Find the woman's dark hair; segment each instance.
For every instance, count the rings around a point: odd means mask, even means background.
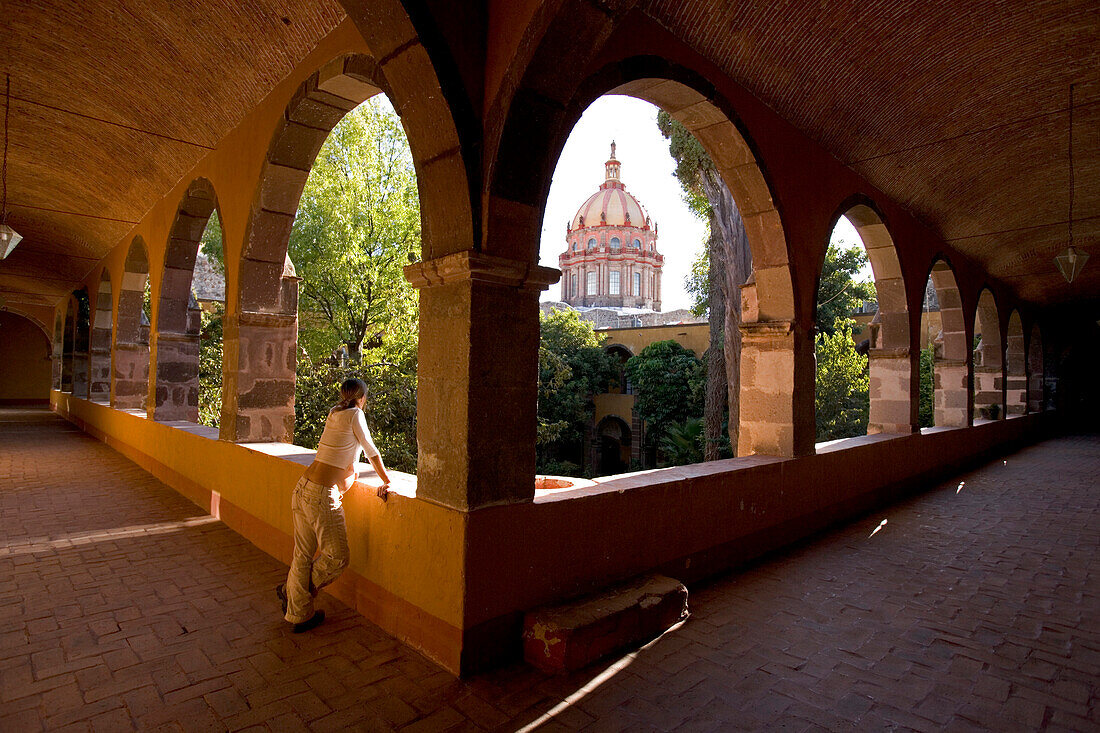
[[[365,395],[367,386],[363,380],[356,378],[349,378],[340,384],[340,401],[330,409],[330,414],[335,412],[349,409],[355,406],[357,401]]]

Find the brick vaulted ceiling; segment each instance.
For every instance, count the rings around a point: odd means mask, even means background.
[[[973,257],[1026,300],[1043,303],[1100,296],[1100,7],[1095,0],[944,0],[932,3],[904,0],[643,0],[642,10],[721,68],[771,108],[932,227],[955,248]],[[12,73],[9,222],[27,238],[0,267],[0,299],[51,304],[71,290],[144,214],[345,16],[336,0],[127,0],[7,0],[0,15],[4,52],[0,70]],[[1065,247],[1068,197],[1067,110],[1069,83],[1077,84],[1074,141],[1076,163],[1075,240],[1093,256],[1080,281],[1067,288],[1051,258]]]
[[[1100,5],[1094,0],[944,0],[936,3],[905,0],[651,0],[645,10],[657,22],[685,40],[779,114],[937,231],[952,247],[972,257],[1024,299],[1041,303],[1100,296]],[[1075,176],[1074,239],[1094,257],[1080,280],[1068,288],[1051,261],[1067,245],[1068,195],[1068,101],[1070,83],[1075,84],[1074,139]]]
[[[151,207],[318,43],[345,15],[336,0],[302,3],[291,0],[130,0],[125,2],[50,0],[4,0],[0,20],[3,55],[0,70],[11,74],[10,147],[8,169],[9,222],[25,239],[0,266],[0,298],[9,302],[51,305],[77,285]]]

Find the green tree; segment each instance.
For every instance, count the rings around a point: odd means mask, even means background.
[[[816,320],[818,331],[832,335],[840,323],[848,319],[864,300],[874,300],[876,296],[874,284],[856,281],[854,277],[868,262],[863,246],[849,246],[841,239],[827,248],[818,289]]]
[[[739,288],[748,278],[752,269],[751,254],[744,226],[737,205],[705,149],[689,130],[662,110],[658,115],[658,128],[670,142],[670,153],[677,164],[675,174],[684,191],[686,202],[695,215],[707,222],[709,232],[704,250],[694,262],[685,284],[694,298],[693,313],[709,316],[710,343],[704,357],[707,367],[704,406],[705,460],[714,460],[726,454],[731,445],[736,446],[739,414],[741,333],[738,326],[741,318]]]
[[[815,339],[817,363],[815,399],[816,415],[816,440],[823,441],[866,434],[869,413],[867,359],[855,351],[851,330],[854,322],[849,319],[841,319],[836,322],[832,333],[820,332]]]
[[[303,353],[297,364],[295,399],[295,444],[312,448],[317,445],[330,409],[339,399],[338,388],[340,383],[351,376],[361,378],[367,383],[367,397],[364,409],[373,439],[383,456],[386,466],[415,474],[417,457],[416,428],[416,359],[408,356],[400,361],[371,361],[377,353],[368,353],[359,364],[343,366],[322,362],[316,363]]]
[[[563,472],[561,462],[564,456],[578,457],[585,426],[591,422],[593,411],[591,395],[606,392],[609,385],[617,376],[616,361],[601,348],[601,339],[594,331],[591,323],[581,319],[575,310],[562,310],[540,315],[539,375],[536,454],[539,471],[545,473]]]
[[[652,343],[627,361],[625,368],[627,378],[635,387],[635,410],[646,423],[646,439],[649,445],[659,445],[673,423],[683,423],[692,418],[702,418],[704,409],[705,372],[703,363],[690,351],[673,340]]]
[[[200,250],[208,259],[216,272],[225,276],[223,237],[221,224],[217,209],[215,209],[209,218],[200,240]]]
[[[289,252],[301,279],[299,343],[315,358],[322,358],[344,344],[352,361],[360,360],[363,350],[387,345],[404,355],[416,346],[417,296],[402,276],[402,267],[420,256],[420,217],[415,175],[410,150],[397,114],[379,96],[355,108],[335,127],[320,150],[305,186],[291,234]]]
[[[200,357],[199,362],[199,422],[205,426],[220,427],[222,384],[223,324],[224,308],[219,304],[212,313],[201,313]]]
[[[934,427],[934,345],[930,343],[927,347],[921,349],[919,360],[919,394],[918,423],[920,427]]]

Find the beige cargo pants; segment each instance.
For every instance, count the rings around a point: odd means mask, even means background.
[[[341,491],[336,486],[326,487],[302,477],[295,486],[291,503],[294,535],[294,552],[286,584],[287,604],[286,622],[301,623],[313,617],[313,600],[319,590],[335,580],[349,564],[349,551]]]

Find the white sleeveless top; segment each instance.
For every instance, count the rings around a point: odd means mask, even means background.
[[[315,459],[326,464],[341,468],[347,467],[357,460],[361,449],[368,458],[381,456],[373,442],[362,410],[356,406],[352,408],[331,413],[327,418],[324,429],[317,448]]]

